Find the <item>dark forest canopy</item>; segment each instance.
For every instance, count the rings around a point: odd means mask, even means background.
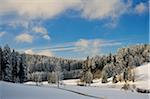
[[[48,80],[48,75],[53,72],[55,71],[56,67],[60,67],[60,72],[62,73],[63,77],[62,79],[68,79],[81,78],[82,75],[85,70],[86,66],[85,65],[85,60],[75,60],[60,58],[54,57],[50,57],[38,55],[35,55],[23,54],[11,49],[8,45],[7,45],[2,48],[1,46],[0,49],[0,79],[5,81],[14,82],[21,82],[21,83],[29,80],[33,80],[35,74],[39,74],[37,75],[40,76],[41,80]],[[107,55],[91,57],[89,60],[92,62],[91,72],[92,72],[94,78],[100,78],[101,76],[102,71],[106,71],[104,72],[107,73],[107,76],[110,77],[116,74],[122,73],[125,68],[128,67],[135,66],[139,66],[144,63],[150,62],[150,56],[149,58],[150,52],[150,45],[146,44],[142,44],[140,45],[136,45],[123,48],[119,48],[116,54],[111,53]]]

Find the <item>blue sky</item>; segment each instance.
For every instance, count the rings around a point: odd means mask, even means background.
[[[111,53],[109,52],[116,53],[117,49],[121,47],[139,44],[145,44],[149,43],[149,19],[148,0],[86,0],[31,0],[0,0],[0,45],[3,46],[8,43],[12,49],[13,48],[20,52],[24,52],[30,54],[37,54],[42,55],[62,57],[69,58],[84,58],[89,55],[90,56],[101,55]]]

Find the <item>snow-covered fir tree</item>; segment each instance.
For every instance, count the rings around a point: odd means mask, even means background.
[[[0,80],[2,80],[2,49],[0,45]]]
[[[19,75],[20,83],[21,83],[27,80],[27,71],[26,58],[25,54],[21,54],[21,59],[20,66]]]
[[[11,50],[8,45],[6,45],[3,50],[2,57],[3,64],[2,65],[2,79],[5,81],[12,81],[12,70],[11,57]]]

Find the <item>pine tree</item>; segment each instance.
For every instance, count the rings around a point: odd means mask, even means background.
[[[22,83],[27,80],[27,66],[25,54],[22,54],[21,57],[20,66],[19,75],[20,83]]]
[[[0,80],[2,80],[2,49],[0,45]]]
[[[16,54],[14,50],[13,50],[11,54],[12,59],[11,63],[12,61],[12,81],[15,82],[15,78],[17,74],[16,71]]]
[[[15,84],[15,82],[19,82],[18,79],[19,79],[18,75],[19,71],[20,59],[19,53],[14,51],[13,49],[11,56],[12,58],[12,80]]]
[[[19,82],[19,74],[20,66],[21,58],[19,53],[17,51],[16,54],[16,65],[14,69],[16,70],[14,71],[16,75],[15,76],[15,82]],[[27,68],[26,71],[27,73]]]
[[[3,62],[2,67],[2,71],[3,69],[2,74],[3,74],[2,79],[5,81],[12,81],[12,71],[11,58],[11,51],[8,45],[7,44],[4,48],[3,53],[2,57],[3,55],[2,60]]]

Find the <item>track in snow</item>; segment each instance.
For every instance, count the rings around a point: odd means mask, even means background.
[[[98,99],[108,99],[105,97],[99,97],[87,94],[75,91],[63,88],[57,88],[59,89],[71,92],[81,95],[93,98]]]

